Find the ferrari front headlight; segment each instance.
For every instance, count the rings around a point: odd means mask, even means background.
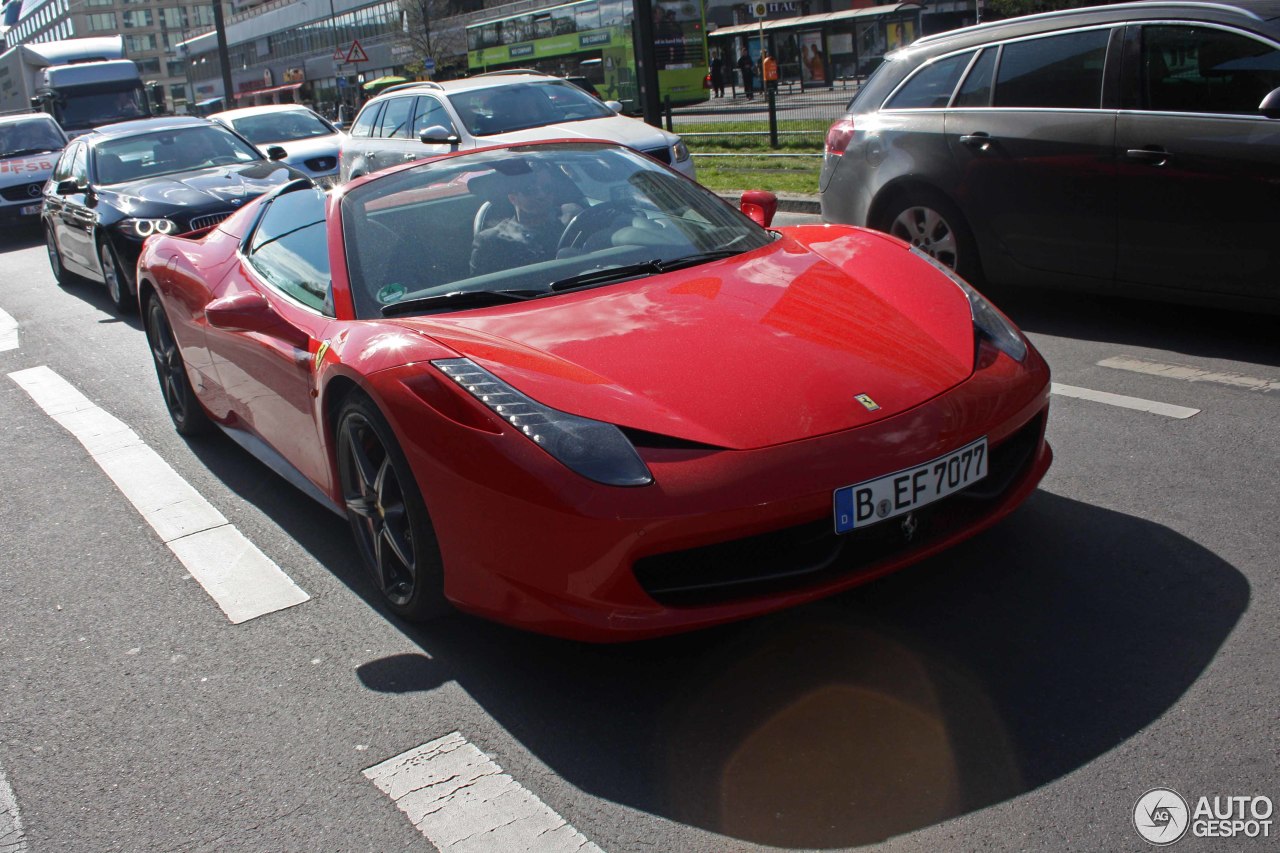
[[[563,412],[537,402],[466,358],[435,360],[432,364],[483,404],[518,430],[523,435],[571,470],[593,481],[612,486],[639,486],[651,484],[653,477],[631,443],[617,426]]]
[[[970,303],[972,318],[976,330],[983,335],[998,349],[1018,362],[1022,362],[1027,356],[1028,346],[1024,338],[1012,323],[1002,314],[981,294],[953,270],[917,247],[911,246],[910,251],[930,264],[961,288]]]
[[[165,235],[174,233],[178,228],[173,221],[163,218],[131,218],[123,220],[119,223],[120,229],[129,236],[140,239],[144,239],[155,234]]]

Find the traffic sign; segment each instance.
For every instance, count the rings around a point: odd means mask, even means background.
[[[767,16],[768,10],[768,6],[766,2],[761,2],[757,1],[749,4],[749,8],[752,15],[757,18],[763,18]]]
[[[332,58],[337,61],[342,62],[346,62],[347,54],[340,45],[335,47],[335,50]]]
[[[346,56],[346,62],[351,63],[369,62],[368,57],[357,39],[354,40],[350,49]]]
[[[425,71],[430,72],[434,71],[436,67],[436,63],[433,57],[425,57],[423,61],[423,66]]]

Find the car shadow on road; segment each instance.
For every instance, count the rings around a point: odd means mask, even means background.
[[[1280,318],[1272,314],[1191,306],[1064,291],[1008,287],[995,287],[986,291],[992,299],[1022,330],[1066,338],[1144,347],[1199,357],[1225,359],[1280,367],[1280,346],[1276,346],[1276,331]]]
[[[455,681],[528,750],[572,785],[598,798],[745,841],[787,847],[848,846],[874,842],[1005,801],[1062,777],[1116,747],[1163,715],[1206,669],[1249,603],[1250,587],[1238,571],[1201,546],[1158,524],[1040,491],[1013,518],[947,554],[834,599],[749,622],[658,641],[619,646],[590,646],[538,637],[459,616],[425,629],[404,629],[425,651],[367,662],[356,673],[368,689],[403,694]]]

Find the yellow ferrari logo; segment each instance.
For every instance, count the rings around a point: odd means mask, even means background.
[[[313,368],[314,371],[318,371],[323,361],[324,356],[330,348],[330,344],[329,340],[325,340],[320,344],[314,357]]]
[[[880,409],[880,407],[868,394],[860,394],[855,397],[868,411],[876,411]]]

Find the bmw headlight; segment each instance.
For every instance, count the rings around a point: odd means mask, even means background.
[[[678,139],[671,148],[672,161],[677,163],[686,161],[691,157],[690,152],[687,146],[682,139]]]
[[[178,228],[173,221],[163,218],[129,218],[121,221],[118,226],[126,235],[140,239],[144,239],[155,234],[167,235],[175,232]]]
[[[983,296],[953,270],[913,245],[909,250],[932,265],[960,287],[969,300],[974,326],[983,335],[998,349],[1018,362],[1022,362],[1027,356],[1028,348],[1026,341],[1014,326]]]
[[[436,360],[431,363],[487,407],[519,430],[522,434],[571,470],[593,481],[612,486],[642,486],[652,482],[652,475],[626,436],[614,425],[562,412],[535,401],[466,358]]]

